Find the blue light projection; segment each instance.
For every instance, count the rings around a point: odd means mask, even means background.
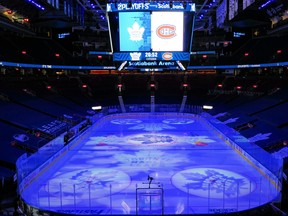
[[[153,131],[161,131],[167,129],[175,129],[175,127],[170,126],[166,124],[156,123],[146,123],[142,124],[139,124],[135,126],[129,128],[129,130],[136,130]]]
[[[162,121],[163,123],[170,124],[183,124],[181,125],[186,124],[190,124],[194,123],[194,120],[190,119],[180,118],[173,118],[171,119],[166,119]]]
[[[61,191],[65,195],[66,199],[72,198],[77,195],[78,202],[82,202],[81,199],[87,199],[89,194],[87,192],[89,188],[93,191],[93,198],[96,198],[108,195],[110,186],[112,183],[117,182],[118,185],[114,184],[113,192],[116,193],[124,189],[129,186],[130,182],[130,177],[125,172],[113,169],[101,168],[95,169],[92,168],[88,169],[82,169],[57,175],[50,179],[49,185],[42,186],[42,194],[45,190],[46,194],[48,191],[50,195],[55,196],[59,196]]]
[[[27,0],[27,1],[35,6],[41,10],[43,10],[44,12],[45,8],[44,7],[35,1],[33,0]]]
[[[252,182],[246,177],[235,172],[221,169],[206,167],[208,168],[194,168],[180,171],[172,177],[172,181],[175,186],[181,190],[186,191],[189,189],[189,193],[202,197],[206,195],[205,191],[209,191],[209,196],[217,199],[225,197],[230,198],[241,197],[246,195],[250,193],[255,189],[255,185],[253,181]]]
[[[116,124],[128,125],[133,124],[138,124],[142,122],[142,120],[136,119],[130,119],[124,118],[126,119],[117,119],[111,120],[111,123]]]
[[[53,211],[68,213],[86,213],[91,215],[102,214],[111,214],[110,209],[115,215],[129,214],[135,214],[135,191],[139,185],[147,187],[147,176],[153,177],[153,182],[160,182],[164,189],[164,196],[165,214],[189,214],[191,209],[196,214],[212,213],[216,211],[240,211],[266,203],[276,196],[277,191],[272,188],[271,182],[240,156],[201,120],[191,115],[187,115],[187,118],[173,114],[160,116],[132,114],[125,114],[109,116],[100,121],[89,130],[86,135],[77,140],[78,146],[65,153],[67,157],[63,160],[59,159],[56,164],[44,172],[29,185],[21,195],[29,204]],[[144,193],[139,201],[143,211],[149,210],[149,205],[146,206],[147,197]],[[153,201],[154,208],[158,207],[160,196],[157,195]],[[150,131],[151,125],[160,130]],[[241,139],[240,135],[234,138]],[[139,127],[139,131],[134,130]],[[267,196],[262,195],[267,192]]]
[[[174,145],[179,145],[174,147],[191,145],[194,146],[205,146],[216,141],[206,136],[191,136],[186,134],[182,135],[177,135],[162,133],[140,133],[136,134],[124,136],[111,135],[103,136],[94,136],[89,138],[89,141],[86,142],[87,145],[93,146],[94,149],[113,149],[126,148],[129,144],[130,148],[134,148],[154,146],[168,146],[172,147]]]

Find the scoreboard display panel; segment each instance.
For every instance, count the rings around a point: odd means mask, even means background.
[[[151,49],[154,51],[184,51],[183,42],[183,33],[184,29],[183,12],[152,12],[151,17],[151,24],[152,22],[151,31],[151,40],[152,44]]]
[[[121,12],[119,14],[119,21],[121,25],[119,25],[119,33],[120,47],[120,51],[150,51],[151,43],[151,34],[150,25],[151,27],[150,13],[148,12],[133,12],[129,13]]]
[[[111,3],[107,4],[107,10],[111,49],[113,53],[113,61],[147,61],[151,60],[172,61],[189,61],[192,43],[194,23],[195,5],[194,3],[183,3],[183,1],[178,2],[164,2],[158,3],[154,2],[146,3],[131,3],[130,5],[127,3]]]

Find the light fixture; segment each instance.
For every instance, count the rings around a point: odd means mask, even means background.
[[[94,106],[93,105],[92,110],[97,110],[98,111],[102,110],[102,106]]]

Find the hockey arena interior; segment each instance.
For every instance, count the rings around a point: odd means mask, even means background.
[[[184,1],[126,0],[0,0],[0,215],[42,216],[83,215],[237,215],[243,216],[288,215],[288,114],[288,0],[190,0]]]

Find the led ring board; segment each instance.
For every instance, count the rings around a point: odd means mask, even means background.
[[[136,2],[132,3],[111,3],[107,4],[107,12],[111,47],[114,61],[189,61],[192,45],[194,23],[195,5],[194,3],[187,3],[186,1],[172,2],[166,1],[168,2],[160,2],[140,3]]]

